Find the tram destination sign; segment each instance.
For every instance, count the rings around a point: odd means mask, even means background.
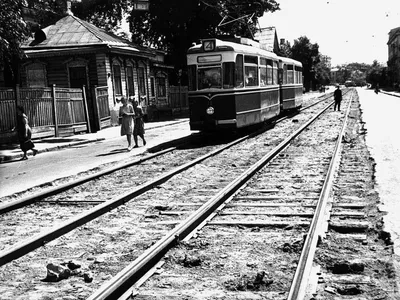
[[[133,6],[134,10],[147,11],[149,10],[149,0],[137,0],[133,2]]]

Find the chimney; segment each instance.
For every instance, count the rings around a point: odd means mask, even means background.
[[[70,15],[72,16],[73,14],[71,10],[71,0],[66,0],[66,9],[65,13],[66,15]]]
[[[280,40],[280,45],[284,45],[285,44],[285,40],[286,39],[282,38]]]

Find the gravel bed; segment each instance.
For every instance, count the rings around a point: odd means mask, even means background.
[[[337,206],[343,204],[360,204],[364,206],[354,211],[364,213],[364,217],[360,219],[354,219],[352,224],[359,222],[367,222],[368,230],[352,232],[351,225],[346,232],[339,232],[332,227],[327,233],[327,237],[317,250],[316,260],[321,269],[316,292],[314,299],[334,300],[341,299],[399,299],[398,287],[395,283],[400,281],[396,276],[393,261],[393,247],[389,234],[385,232],[382,220],[384,213],[379,210],[379,196],[375,189],[374,175],[375,171],[375,163],[368,150],[365,140],[366,130],[362,121],[362,114],[357,97],[350,114],[349,125],[345,134],[341,162],[333,194],[333,213],[338,211]],[[349,218],[341,219],[336,217],[331,219],[331,223],[350,222]]]

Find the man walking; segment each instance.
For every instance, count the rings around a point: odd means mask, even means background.
[[[334,101],[335,101],[334,106],[334,110],[335,112],[337,107],[339,112],[340,110],[340,104],[342,100],[342,91],[340,90],[340,86],[338,85],[336,85],[336,89],[337,88],[334,92]]]

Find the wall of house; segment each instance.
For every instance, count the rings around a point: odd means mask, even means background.
[[[38,59],[27,59],[21,69],[21,87],[35,87],[41,86],[44,87],[56,85],[56,87],[63,88],[76,87],[81,88],[85,85],[86,96],[88,108],[89,118],[91,120],[92,126],[95,126],[95,109],[93,89],[98,83],[96,63],[96,57],[92,54],[81,54],[83,55],[65,56],[60,56],[46,57]],[[29,74],[29,70],[33,65],[39,66],[41,65],[45,71],[45,75],[41,83],[36,80],[32,86],[33,79],[29,77],[35,76],[35,72]],[[71,68],[84,68],[86,80],[82,79],[81,81],[77,80],[73,81],[70,74]]]
[[[72,58],[69,56],[62,56],[48,57],[37,59],[29,59],[25,61],[21,70],[21,86],[29,86],[29,80],[27,77],[26,68],[32,63],[39,63],[44,65],[46,70],[46,80],[43,84],[46,86],[51,86],[54,84],[58,87],[66,87],[66,88],[71,86],[70,82],[69,71],[70,67],[86,67],[86,75],[88,79],[87,87],[90,88],[98,84],[96,62],[94,55],[77,55]]]

